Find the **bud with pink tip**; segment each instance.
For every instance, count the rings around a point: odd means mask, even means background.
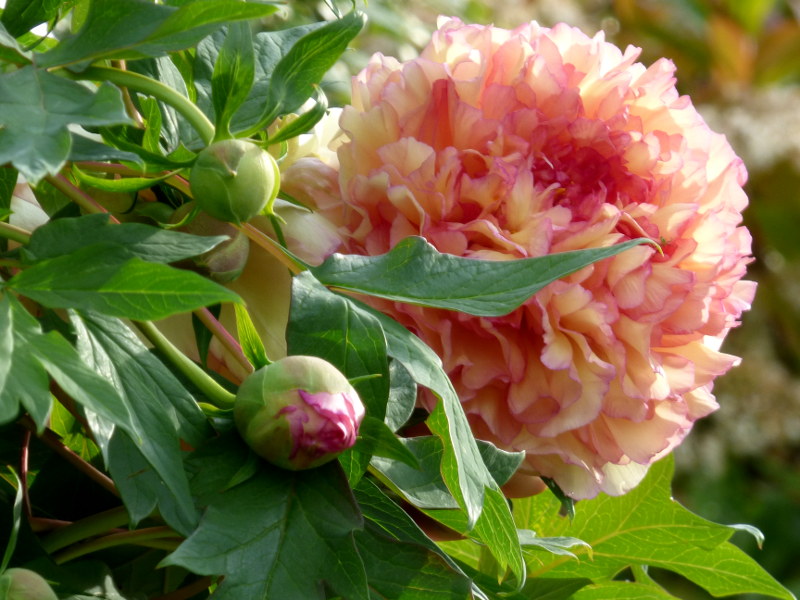
[[[261,368],[247,378],[239,388],[234,409],[235,422],[246,443],[258,454],[273,464],[291,470],[309,469],[324,464],[355,444],[359,426],[365,414],[364,407],[357,393],[342,373],[327,361],[313,356],[292,355]]]

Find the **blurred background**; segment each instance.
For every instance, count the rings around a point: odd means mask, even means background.
[[[767,540],[760,551],[750,536],[738,533],[733,538],[775,577],[800,597],[800,326],[800,0],[407,0],[370,0],[365,9],[370,18],[367,32],[356,40],[356,50],[346,54],[344,63],[332,72],[326,90],[336,104],[347,100],[350,74],[357,72],[375,50],[404,59],[413,58],[428,40],[439,14],[459,16],[465,20],[512,28],[531,19],[550,26],[563,20],[590,35],[604,29],[607,39],[623,48],[629,44],[643,48],[640,60],[647,65],[663,55],[677,64],[679,91],[688,95],[713,128],[725,134],[748,167],[750,204],[744,219],[754,238],[755,262],[750,266],[749,278],[760,282],[753,309],[744,315],[743,325],[731,333],[722,349],[743,358],[742,364],[717,382],[715,390],[721,409],[700,423],[676,454],[678,466],[674,496],[690,509],[716,523],[750,523],[763,531]],[[330,14],[325,2],[292,3],[293,13],[285,13],[287,25]],[[672,580],[668,586],[678,597],[690,599],[710,597],[687,582]]]

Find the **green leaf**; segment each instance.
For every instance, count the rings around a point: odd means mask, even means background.
[[[354,11],[307,34],[298,40],[276,65],[272,74],[265,104],[262,115],[267,124],[276,116],[296,111],[313,93],[316,87],[345,50],[350,41],[361,31],[365,22],[365,15]]]
[[[610,581],[601,583],[595,583],[582,588],[571,597],[575,600],[606,600],[610,598],[617,600],[678,600],[662,588],[628,581]]]
[[[154,4],[137,0],[93,0],[85,22],[76,35],[61,42],[56,48],[39,56],[36,63],[43,67],[91,62],[104,58],[126,59],[158,56],[192,46],[227,22],[258,18],[274,13],[278,8],[267,4],[242,2],[238,0],[197,0],[185,3],[179,8]]]
[[[81,170],[74,164],[71,170],[79,182],[83,185],[99,190],[114,193],[130,193],[149,188],[167,179],[176,173],[169,173],[156,177],[127,177],[111,179],[104,178],[91,175]]]
[[[0,211],[11,213],[11,201],[17,181],[17,170],[13,168],[0,168]],[[0,220],[5,220],[1,216]]]
[[[19,37],[34,27],[55,17],[62,2],[61,0],[7,0],[0,21],[13,37]]]
[[[23,485],[16,472],[12,468],[8,467],[12,475],[12,478],[16,485],[16,493],[11,516],[12,520],[11,529],[2,558],[0,561],[0,573],[4,572],[8,566],[15,550],[22,518],[23,499],[24,495]]]
[[[552,495],[544,494],[515,501],[514,511],[518,526],[535,530],[538,534],[546,537],[567,536],[583,540],[592,546],[593,560],[576,562],[567,558],[552,558],[545,554],[528,555],[531,577],[587,577],[597,581],[610,578],[627,567],[650,566],[671,570],[689,579],[715,596],[754,593],[790,600],[794,597],[758,565],[754,560],[728,541],[735,529],[710,522],[691,513],[671,498],[670,483],[673,471],[673,459],[669,457],[651,466],[648,474],[639,486],[624,496],[616,497],[602,496],[582,502],[573,521],[558,517],[558,501]]]
[[[484,488],[491,494],[491,514],[485,522],[486,531],[495,530],[486,543],[494,544],[502,537],[502,547],[495,548],[504,560],[509,560],[519,582],[523,579],[522,557],[510,513],[504,501],[497,485],[484,464],[458,398],[435,353],[410,332],[391,319],[350,298],[334,294],[325,289],[306,271],[293,278],[293,295],[288,337],[291,354],[304,353],[293,349],[293,340],[303,340],[302,349],[330,360],[329,355],[336,357],[354,351],[347,348],[352,343],[355,350],[363,348],[363,343],[355,343],[352,333],[366,327],[366,331],[374,331],[373,318],[379,321],[386,337],[388,354],[400,362],[416,382],[429,388],[443,400],[428,423],[443,442],[443,452],[441,473],[449,491],[455,496],[458,503],[466,512],[466,524],[468,529],[477,522],[484,504]],[[509,554],[508,549],[514,545],[517,549]],[[348,376],[355,375],[344,369]]]
[[[233,23],[228,26],[226,35],[216,60],[212,77],[212,98],[216,119],[217,136],[230,137],[230,123],[233,115],[247,97],[252,87],[255,74],[255,64],[252,33],[248,23]]]
[[[253,86],[245,101],[233,117],[232,130],[241,131],[255,126],[261,117],[273,72],[277,64],[289,51],[294,43],[308,33],[326,25],[322,22],[276,31],[259,32],[254,37],[255,78]],[[203,40],[197,45],[193,66],[192,77],[197,93],[196,103],[209,117],[213,119],[214,109],[212,98],[212,80],[213,72],[224,38],[221,32],[216,32]],[[159,77],[160,82],[168,83]]]
[[[478,448],[484,463],[498,486],[504,485],[516,471],[524,459],[526,453],[522,452],[511,452],[500,449],[490,442],[478,440]]]
[[[73,308],[81,310],[95,310],[106,315],[145,321],[161,319],[173,314],[185,312],[220,302],[241,302],[240,298],[233,292],[194,273],[144,261],[131,255],[126,249],[113,244],[101,243],[85,247],[65,255],[45,260],[17,274],[7,283],[8,287],[50,308]]]
[[[25,63],[29,62],[31,52],[25,52],[18,42],[7,30],[3,23],[0,20],[0,59],[10,63],[20,62]]]
[[[365,529],[356,533],[356,541],[360,555],[363,559],[373,597],[412,600],[446,599],[459,600],[471,597],[472,582],[449,559],[444,556],[416,526],[402,510],[384,497],[380,498],[378,489],[369,483],[357,496],[368,519]]]
[[[25,256],[29,263],[58,257],[95,244],[113,244],[125,249],[132,255],[146,261],[164,263],[174,262],[202,254],[226,240],[228,236],[196,236],[172,230],[166,230],[138,223],[111,224],[107,214],[95,214],[72,218],[64,218],[51,221],[33,231],[30,242],[25,248]]]
[[[389,397],[386,408],[385,422],[394,431],[400,429],[410,418],[416,405],[417,393],[417,386],[408,372],[399,361],[392,360],[389,365],[389,374],[390,384]]]
[[[60,438],[62,443],[76,453],[79,457],[88,462],[93,462],[102,455],[100,449],[94,441],[86,435],[83,425],[60,403],[54,403],[50,416],[49,428]]]
[[[25,177],[28,182],[35,184],[45,176],[58,173],[70,154],[71,138],[67,125],[74,124],[96,126],[131,122],[125,112],[120,90],[109,84],[103,84],[96,89],[91,89],[81,84],[30,66],[0,75],[0,164],[11,162]]]
[[[238,338],[244,354],[256,370],[271,363],[267,356],[265,347],[245,306],[241,304],[234,305],[236,323]]]
[[[214,468],[198,463],[192,485],[211,501],[196,531],[161,564],[178,565],[200,574],[224,575],[225,579],[213,593],[217,600],[263,600],[277,598],[284,600],[324,600],[326,587],[349,600],[368,600],[369,595],[364,567],[355,545],[352,532],[363,527],[363,521],[351,492],[338,464],[334,462],[309,471],[290,472],[264,465],[255,476],[232,488],[209,493],[223,481],[219,472],[219,464],[243,464],[247,450],[237,438],[227,438],[214,444],[214,454],[205,453]]]
[[[577,556],[568,549],[578,546],[587,549],[591,558],[591,546],[582,540],[570,537],[538,537],[533,531],[524,529],[517,529],[518,537],[523,548],[535,548],[543,550],[556,555],[566,556],[577,559]]]
[[[459,505],[442,480],[441,463],[443,453],[441,440],[434,436],[422,436],[418,437],[397,439],[415,458],[418,466],[414,467],[390,457],[373,456],[371,465],[382,475],[385,481],[411,504],[422,509],[458,509]]]
[[[139,156],[131,152],[120,150],[106,144],[101,143],[72,131],[71,132],[71,145],[69,155],[69,161],[127,161],[135,163],[141,163]]]
[[[509,313],[546,285],[594,262],[610,257],[634,246],[652,242],[644,238],[621,243],[610,247],[573,251],[517,260],[497,261],[467,258],[441,253],[422,238],[414,236],[402,240],[388,253],[374,257],[336,254],[329,257],[321,266],[311,268],[312,272],[323,284],[387,299],[459,311],[480,316],[500,316]]]
[[[327,290],[308,273],[304,272],[292,279],[292,296],[287,334],[288,354],[310,354],[326,359],[337,367],[349,378],[377,374],[381,377],[362,379],[354,385],[366,407],[368,414],[379,419],[384,419],[389,389],[389,377],[385,338],[381,326],[375,318],[354,306],[350,300]]]
[[[39,323],[16,299],[6,293],[0,302],[0,331],[6,331],[9,326],[13,334],[13,351],[6,355],[11,357],[8,374],[0,394],[0,418],[7,423],[9,414],[13,420],[19,403],[26,409],[40,432],[45,427],[52,400],[50,395],[48,373],[65,392],[81,405],[127,431],[133,432],[132,416],[117,391],[107,380],[84,364],[77,352],[61,335],[54,331],[44,334]]]
[[[268,143],[273,144],[283,142],[305,133],[312,129],[326,114],[328,110],[328,100],[321,88],[315,88],[314,94],[315,102],[311,108],[297,117],[291,120],[269,137]]]
[[[173,89],[183,96],[190,99],[190,89],[186,84],[191,85],[191,81],[185,81],[180,71],[173,60],[178,60],[183,54],[160,57],[152,59],[145,59],[132,62],[128,65],[128,69],[157,81]],[[160,134],[167,151],[171,152],[179,147],[182,142],[187,147],[197,147],[200,143],[200,139],[196,132],[186,119],[171,106],[159,100],[158,105],[161,112],[161,127]]]
[[[205,417],[193,398],[164,365],[146,348],[135,334],[119,320],[89,314],[73,315],[72,321],[78,337],[78,349],[88,365],[114,383],[133,416],[135,438],[117,430],[110,440],[96,434],[99,442],[107,446],[111,473],[120,490],[134,524],[149,515],[157,505],[168,524],[187,536],[198,522],[182,462],[181,439],[193,447],[200,444],[212,434]]]
[[[384,534],[397,541],[409,542],[422,547],[438,555],[456,573],[463,574],[457,563],[424,533],[413,519],[384,493],[374,482],[366,478],[361,480],[353,491],[364,516],[371,524],[379,528]]]
[[[413,469],[419,469],[419,464],[415,455],[409,450],[383,421],[367,415],[359,427],[359,439],[353,449],[367,456],[367,463],[372,456],[377,456],[391,459],[402,462]]]

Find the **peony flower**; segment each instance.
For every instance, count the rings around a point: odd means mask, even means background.
[[[357,393],[342,373],[325,360],[312,356],[292,355],[263,367],[248,377],[239,388],[234,407],[235,422],[244,439],[255,452],[273,464],[291,470],[309,469],[324,464],[355,444],[359,426],[365,415],[365,409]]]
[[[477,436],[509,449],[526,451],[529,472],[552,478],[573,498],[625,493],[641,480],[650,464],[677,447],[697,420],[718,408],[712,392],[713,380],[739,362],[737,358],[720,352],[720,343],[752,301],[756,284],[741,279],[750,260],[751,237],[741,224],[746,170],[723,136],[711,131],[689,100],[675,91],[674,65],[664,58],[647,67],[636,61],[640,49],[619,50],[599,34],[592,38],[562,23],[550,29],[531,22],[512,31],[442,18],[437,32],[418,58],[404,63],[377,54],[354,80],[352,105],[345,108],[339,121],[346,138],[338,148],[339,191],[331,182],[338,165],[309,161],[307,184],[321,211],[339,226],[346,252],[372,255],[386,252],[407,235],[421,235],[442,252],[483,259],[505,260],[609,245],[644,236],[660,243],[663,255],[645,244],[583,269],[546,287],[507,317],[488,318],[382,301],[373,302],[422,338],[440,355]],[[431,409],[436,399],[424,394],[420,401]]]

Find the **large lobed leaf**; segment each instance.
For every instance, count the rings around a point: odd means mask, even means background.
[[[350,600],[366,600],[370,598],[363,564],[356,548],[353,531],[364,527],[361,514],[338,464],[334,462],[309,471],[291,472],[261,464],[256,474],[244,482],[231,487],[229,478],[247,461],[247,450],[238,439],[230,437],[220,439],[197,452],[192,461],[196,474],[191,483],[196,496],[209,504],[198,528],[164,563],[182,566],[196,573],[226,576],[214,593],[215,600],[265,600],[275,598],[286,600],[324,600],[326,588]]]
[[[133,332],[120,321],[94,314],[75,314],[72,319],[77,335],[77,348],[87,364],[113,383],[133,416],[135,437],[116,429],[110,437],[103,434],[114,423],[105,423],[94,435],[109,457],[108,465],[134,524],[149,516],[158,505],[161,514],[172,527],[184,534],[189,534],[197,524],[197,517],[183,466],[182,441],[193,447],[201,443],[212,433],[204,415],[191,395],[171,373],[142,343]]]
[[[44,177],[58,173],[70,154],[72,138],[67,126],[73,124],[92,126],[131,123],[125,111],[120,90],[106,83],[95,90],[33,66],[27,66],[11,72],[0,74],[0,164],[10,162],[32,183],[36,183]]]
[[[671,457],[652,465],[649,473],[638,487],[622,497],[601,496],[579,503],[574,521],[558,516],[558,503],[551,495],[545,494],[515,502],[514,513],[518,526],[532,529],[541,536],[571,536],[586,541],[591,547],[592,559],[576,561],[568,557],[557,557],[532,551],[527,557],[532,577],[588,577],[595,581],[604,581],[628,567],[652,566],[671,570],[689,579],[715,596],[752,593],[793,600],[794,596],[767,573],[750,557],[727,540],[737,529],[710,522],[693,514],[671,498],[670,484],[673,472],[673,461]],[[647,596],[636,596],[638,588],[631,587],[618,590],[622,597],[665,597],[654,592]],[[599,598],[602,591],[587,588],[581,597]]]

